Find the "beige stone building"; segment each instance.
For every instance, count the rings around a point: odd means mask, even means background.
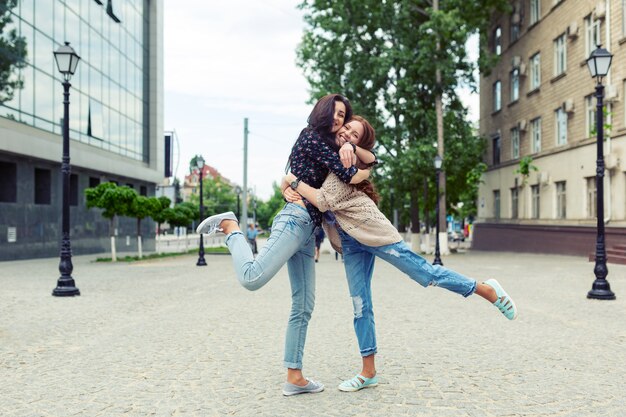
[[[606,167],[604,185],[605,218],[608,248],[626,243],[626,0],[514,0],[512,14],[494,16],[489,35],[489,47],[501,57],[491,74],[480,76],[480,132],[490,142],[484,159],[489,167],[479,192],[478,213],[473,242],[477,248],[589,255],[595,250],[596,232],[596,99],[594,95],[596,82],[591,76],[585,61],[599,43],[614,55],[609,74],[604,80],[606,109],[604,154]],[[526,179],[517,172],[521,159],[530,156],[535,168]]]

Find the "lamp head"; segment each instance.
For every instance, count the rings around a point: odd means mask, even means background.
[[[69,42],[65,42],[65,44],[59,47],[54,53],[55,58],[59,72],[64,76],[65,81],[68,81],[75,72],[80,58],[72,47],[71,47]]]
[[[587,60],[587,64],[592,77],[600,80],[607,75],[610,67],[613,55],[607,50],[598,45],[597,47],[591,54]]]
[[[199,170],[202,170],[205,164],[205,162],[204,158],[200,155],[196,158],[196,165]]]
[[[442,166],[443,160],[440,155],[437,154],[435,158],[434,159],[434,166],[436,170],[440,170]]]

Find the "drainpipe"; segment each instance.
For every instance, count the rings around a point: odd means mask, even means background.
[[[608,209],[604,219],[604,223],[607,224],[611,221],[612,213],[612,203],[611,176],[610,171],[605,169],[605,189],[609,193],[605,193],[607,197],[607,204],[605,205]],[[611,45],[611,27],[610,23],[611,15],[611,1],[605,1],[606,8],[605,22],[606,40],[607,50]],[[610,155],[611,151],[611,144],[612,128],[611,130],[611,134],[605,136],[607,142],[603,145],[605,160],[606,161],[606,156]],[[607,124],[612,125],[612,103],[607,103]],[[612,78],[610,69],[607,78],[607,85],[611,85]]]

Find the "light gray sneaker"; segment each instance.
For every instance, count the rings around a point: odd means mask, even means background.
[[[324,390],[324,385],[318,382],[308,379],[307,378],[308,383],[304,386],[300,386],[293,384],[289,383],[285,383],[283,389],[283,395],[288,396],[307,393],[316,393],[320,392]]]
[[[223,231],[220,227],[220,223],[224,220],[233,220],[238,222],[237,218],[233,212],[227,212],[215,215],[214,215],[207,218],[200,223],[196,229],[196,233],[211,235],[217,232]]]

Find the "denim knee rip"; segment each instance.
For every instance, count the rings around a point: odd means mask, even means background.
[[[395,249],[392,248],[385,252],[388,253],[388,254],[396,257],[400,257],[400,253]]]
[[[362,312],[363,308],[363,301],[361,297],[359,296],[356,296],[352,297],[354,312],[354,317],[357,318],[362,318],[363,316]]]

